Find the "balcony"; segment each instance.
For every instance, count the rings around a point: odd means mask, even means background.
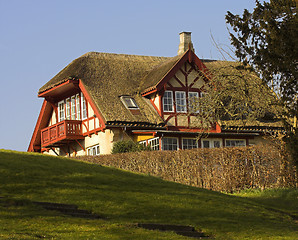
[[[65,120],[49,127],[45,128],[41,130],[41,143],[42,147],[49,147],[58,146],[61,144],[68,142],[72,140],[80,139],[84,139],[83,135],[82,134],[82,123],[81,121],[73,120]]]

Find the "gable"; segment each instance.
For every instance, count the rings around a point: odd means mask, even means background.
[[[174,75],[166,84],[166,89],[171,88],[176,88],[201,89],[205,83],[205,81],[204,77],[198,69],[193,66],[195,64],[190,64],[189,62],[185,62],[181,67]]]
[[[190,49],[183,54],[173,58],[169,61],[159,66],[154,69],[148,74],[144,80],[147,83],[141,86],[147,86],[147,88],[142,90],[142,95],[145,96],[150,94],[155,91],[159,91],[163,89],[170,79],[176,75],[176,73],[179,74],[178,72],[187,62],[198,72],[200,72],[203,77],[206,81],[211,78],[207,68],[201,60],[195,55],[193,51]],[[187,68],[182,71],[187,72]],[[151,86],[149,88],[148,86],[149,82]]]

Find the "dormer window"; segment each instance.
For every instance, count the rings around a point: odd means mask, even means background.
[[[129,96],[121,96],[120,98],[122,102],[125,106],[126,108],[131,109],[139,109],[139,108],[134,99],[135,98],[133,98]]]

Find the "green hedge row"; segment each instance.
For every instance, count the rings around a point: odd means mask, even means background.
[[[283,160],[280,149],[272,145],[260,146],[226,148],[204,149],[199,149],[172,151],[153,151],[137,152],[95,156],[90,156],[80,157],[80,159],[86,161],[102,165],[114,167],[134,172],[148,174],[159,177],[163,179],[193,186],[219,191],[226,191],[231,192],[249,188],[256,188],[291,187],[296,187],[297,183],[296,167],[286,160]]]

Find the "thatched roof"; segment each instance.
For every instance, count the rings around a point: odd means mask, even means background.
[[[161,57],[144,56],[104,53],[90,52],[76,59],[67,66],[48,82],[44,86],[40,88],[39,93],[44,91],[67,80],[70,76],[80,79],[95,102],[98,108],[101,112],[106,121],[119,121],[142,122],[147,122],[159,124],[162,120],[153,108],[140,94],[140,84],[145,78],[151,70],[173,58]],[[141,114],[137,115],[133,115],[122,103],[119,98],[121,95],[130,95],[135,99],[140,109]],[[167,72],[166,68],[164,71]]]
[[[117,54],[91,52],[81,56],[73,61],[48,82],[39,89],[39,94],[73,77],[81,80],[97,106],[99,110],[102,114],[106,122],[118,122],[147,123],[152,127],[160,125],[163,121],[151,104],[148,99],[141,96],[141,92],[154,88],[159,82],[172,68],[177,62],[181,59],[182,55],[171,57],[159,57]],[[140,114],[132,114],[123,104],[119,97],[124,95],[128,95],[133,97],[140,109]],[[205,65],[212,70],[217,69],[228,74],[231,70],[229,67],[231,62],[226,62],[210,60],[203,61]],[[255,78],[252,83],[261,84]]]

